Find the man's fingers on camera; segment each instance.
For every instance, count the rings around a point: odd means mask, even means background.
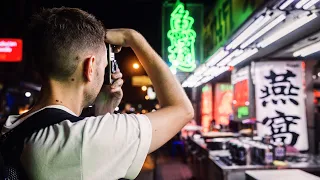
[[[122,92],[122,91],[121,87],[115,87],[117,88],[113,88],[109,91],[112,93]]]
[[[118,79],[111,85],[111,89],[114,89],[120,87],[121,88],[124,82],[123,79]]]
[[[120,79],[124,76],[123,75],[120,71],[118,71],[112,74],[111,75],[112,79],[116,80],[114,79]]]

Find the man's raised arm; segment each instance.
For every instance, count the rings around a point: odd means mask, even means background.
[[[132,48],[150,78],[152,82],[159,101],[162,108],[155,112],[146,114],[150,120],[152,125],[152,137],[151,146],[149,152],[150,153],[162,146],[164,144],[180,131],[194,116],[194,111],[190,101],[189,100],[180,84],[162,59],[152,48],[141,34],[133,30],[127,29],[112,29],[107,31],[106,37],[106,41],[112,44],[120,45],[130,47]]]

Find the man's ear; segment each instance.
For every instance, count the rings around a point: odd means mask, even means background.
[[[95,73],[94,70],[95,70],[94,68],[96,59],[95,56],[91,56],[87,58],[86,58],[84,62],[84,78],[88,81],[90,82],[93,81],[94,73]]]

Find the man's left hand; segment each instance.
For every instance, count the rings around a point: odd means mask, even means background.
[[[102,115],[108,113],[113,113],[115,109],[120,103],[122,99],[123,95],[122,86],[124,82],[122,78],[123,77],[122,73],[118,70],[116,70],[118,71],[112,74],[112,79],[115,81],[110,85],[103,85],[101,90],[96,100],[95,105],[95,114],[98,115]]]
[[[107,86],[109,89],[110,97],[114,99],[115,100],[119,101],[119,104],[118,102],[117,106],[119,105],[121,100],[123,96],[122,86],[124,82],[122,78],[123,77],[122,73],[121,73],[118,68],[118,70],[116,72],[111,75],[113,80],[114,80],[113,84],[111,86]]]

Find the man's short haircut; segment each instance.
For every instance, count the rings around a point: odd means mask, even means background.
[[[99,49],[104,42],[105,30],[103,24],[92,15],[82,10],[75,8],[70,8],[62,7],[60,8],[44,9],[39,13],[32,17],[29,27],[28,37],[31,43],[31,47],[33,62],[41,76],[45,78],[51,78],[64,81],[68,79],[75,71],[81,59],[77,55],[88,50],[94,50]]]

